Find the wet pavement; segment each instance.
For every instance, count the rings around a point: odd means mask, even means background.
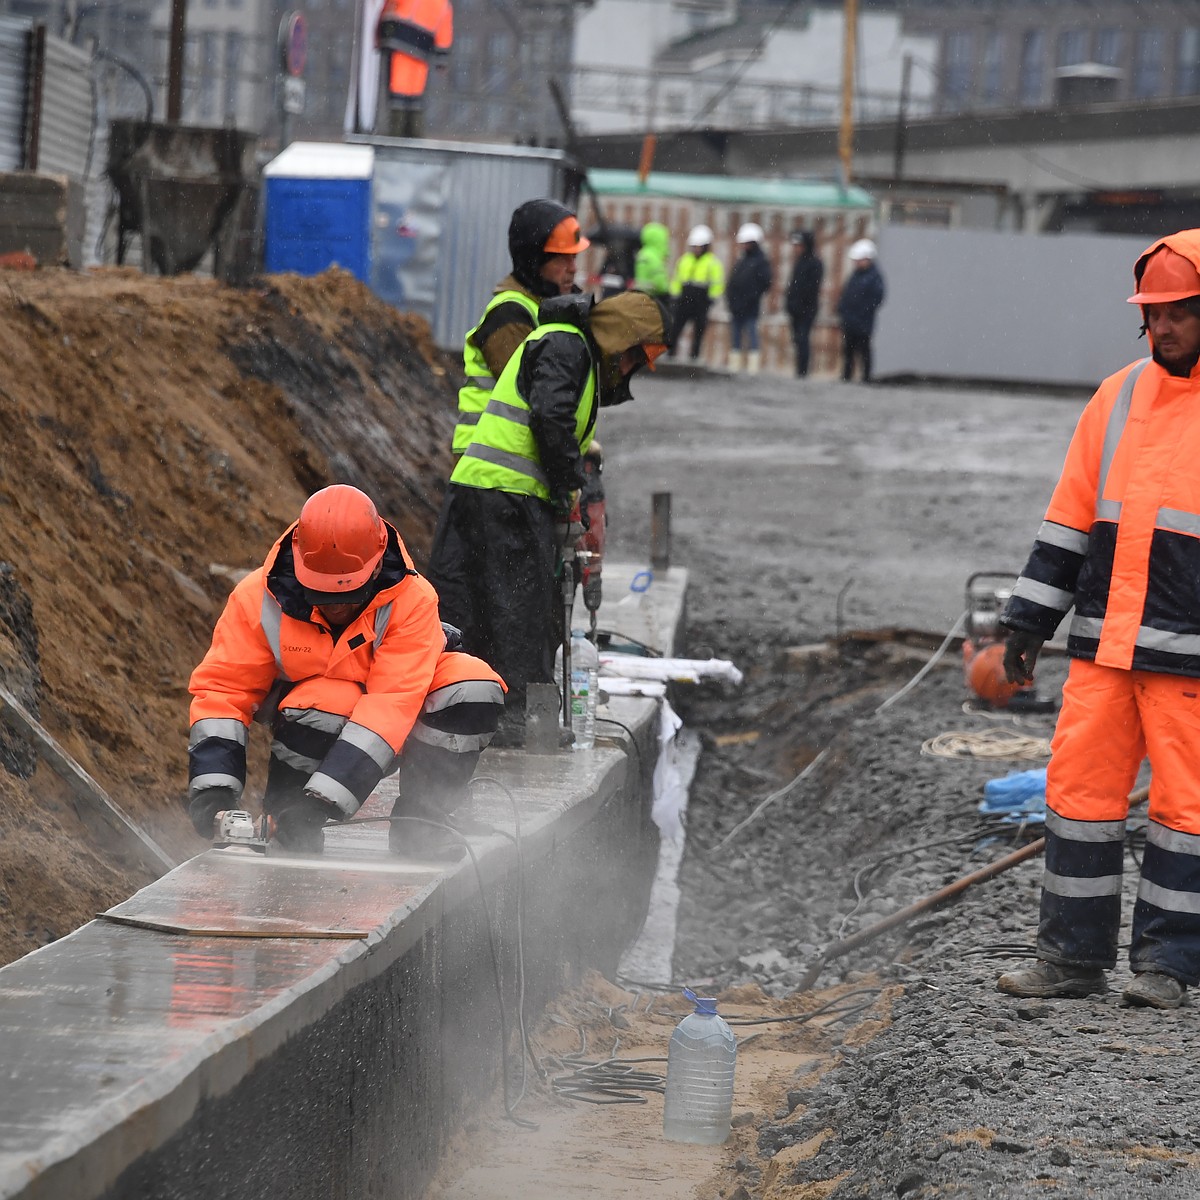
[[[324,856],[308,858],[238,849],[206,851],[85,927],[0,971],[0,1196],[61,1200],[103,1195],[125,1169],[188,1125],[200,1104],[233,1091],[290,1039],[306,1038],[352,987],[378,976],[462,908],[472,912],[481,888],[504,890],[514,869],[513,840],[519,821],[520,849],[516,862],[533,905],[544,863],[559,873],[570,864],[571,836],[594,821],[619,842],[643,821],[639,763],[652,752],[657,723],[652,700],[615,696],[600,710],[638,735],[636,750],[616,726],[604,728],[593,750],[542,755],[488,750],[481,761],[470,815],[484,832],[467,836],[474,855],[442,869],[388,853],[386,824],[363,824],[329,831]],[[656,581],[654,600],[640,609],[638,632],[669,645],[681,615],[686,572]],[[365,805],[361,816],[385,816],[395,796],[393,778]],[[636,568],[611,563],[613,583],[628,581]],[[617,808],[631,810],[626,829],[613,821]],[[484,991],[477,1002],[491,1010],[491,998]],[[563,922],[571,905],[556,901]],[[639,848],[622,844],[622,852],[636,856]]]

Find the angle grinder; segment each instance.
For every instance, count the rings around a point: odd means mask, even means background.
[[[224,810],[217,813],[214,819],[214,831],[213,848],[218,849],[241,849],[265,854],[269,840],[274,831],[274,820],[265,815],[257,820],[246,810]]]

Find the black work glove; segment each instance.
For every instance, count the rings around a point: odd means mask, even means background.
[[[1018,684],[1033,682],[1035,664],[1045,639],[1027,631],[1014,630],[1008,633],[1005,643],[1003,662],[1006,677],[1009,683]]]
[[[212,839],[215,833],[214,824],[217,813],[238,807],[239,798],[232,788],[224,787],[208,788],[196,794],[189,802],[188,813],[197,834],[205,839]]]
[[[464,645],[462,631],[457,627],[445,621],[441,621],[441,627],[445,637],[445,652],[464,652]]]

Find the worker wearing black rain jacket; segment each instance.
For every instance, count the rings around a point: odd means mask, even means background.
[[[585,484],[583,457],[594,437],[599,407],[630,400],[629,377],[665,349],[666,317],[662,306],[644,293],[630,291],[593,305],[584,297],[560,297],[543,303],[536,328],[509,362],[450,480],[434,540],[428,575],[439,594],[441,615],[463,630],[464,643],[501,672],[509,688],[498,744],[522,745],[527,683],[551,681],[555,632],[556,518],[566,519],[574,493]]]
[[[797,230],[791,237],[797,250],[787,289],[785,304],[790,319],[796,358],[796,375],[804,378],[809,372],[811,332],[819,311],[819,298],[824,272],[823,262],[815,255],[815,241],[813,233],[807,230]]]
[[[875,263],[876,247],[870,239],[861,239],[850,246],[849,257],[854,266],[844,285],[837,309],[843,334],[843,380],[850,381],[855,373],[856,364],[860,365],[862,382],[869,382],[872,374],[872,339],[876,315],[885,298],[884,278]]]

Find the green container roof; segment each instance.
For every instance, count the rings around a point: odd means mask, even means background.
[[[853,186],[844,188],[829,181],[741,178],[728,176],[658,172],[651,172],[645,184],[640,183],[636,170],[591,169],[587,175],[596,192],[605,195],[679,198],[721,203],[816,209],[870,209],[873,203],[870,193]]]

